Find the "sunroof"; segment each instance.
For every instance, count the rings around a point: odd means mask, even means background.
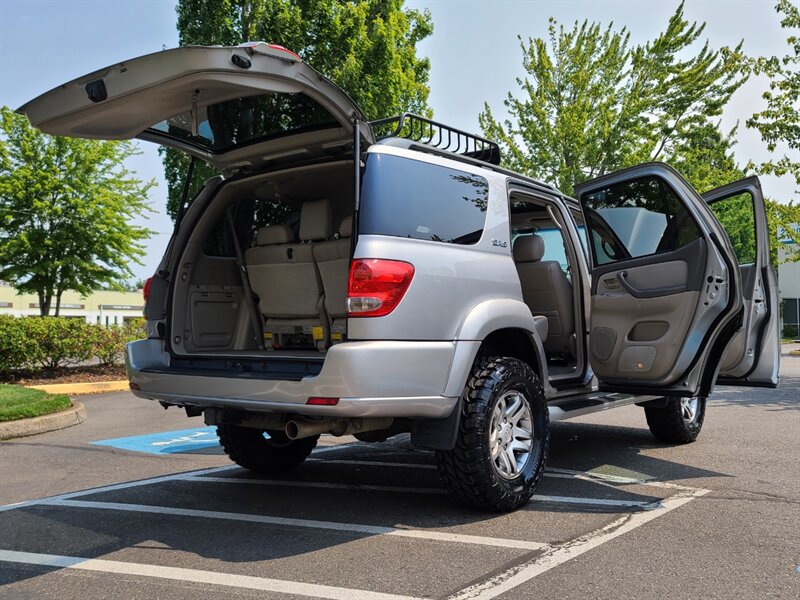
[[[261,95],[238,98],[198,108],[197,123],[197,135],[192,135],[193,121],[191,112],[184,112],[153,125],[150,129],[204,148],[214,153],[221,153],[237,147],[267,139],[304,131],[337,126],[338,122],[328,111],[311,98],[302,93],[269,93]]]

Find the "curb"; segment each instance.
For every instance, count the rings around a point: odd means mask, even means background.
[[[0,422],[0,440],[29,436],[58,430],[82,423],[86,420],[86,410],[82,403],[73,400],[73,405],[68,409],[56,413],[12,421]]]
[[[128,379],[122,380],[96,382],[55,384],[33,385],[24,386],[29,388],[36,389],[50,393],[57,394],[76,395],[97,393],[121,391],[126,391],[130,389]]]

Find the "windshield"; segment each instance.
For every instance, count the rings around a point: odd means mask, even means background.
[[[235,147],[257,142],[267,139],[304,131],[338,126],[336,119],[324,108],[305,94],[269,93],[261,95],[238,98],[197,108],[197,135],[192,134],[193,125],[191,111],[184,112],[153,125],[150,130],[182,140],[215,153],[224,152]]]

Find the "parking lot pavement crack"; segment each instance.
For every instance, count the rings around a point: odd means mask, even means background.
[[[690,491],[683,491],[661,501],[652,503],[641,512],[627,514],[592,532],[579,536],[560,545],[554,545],[527,562],[514,566],[503,572],[487,578],[482,582],[467,587],[457,593],[450,596],[447,600],[488,600],[501,595],[554,568],[611,540],[635,529],[687,503],[708,493],[706,489],[694,489]]]
[[[476,577],[460,587],[451,589],[436,597],[436,600],[451,600],[458,597],[463,590],[473,588],[502,575],[509,572],[516,572],[529,563],[542,555],[555,545],[545,548],[540,551],[533,551],[524,553],[509,560],[495,568]]]
[[[772,502],[781,504],[800,505],[800,499],[796,499],[764,492],[760,492],[738,489],[730,489],[727,493],[719,492],[711,492],[705,499],[738,501],[761,502]]]

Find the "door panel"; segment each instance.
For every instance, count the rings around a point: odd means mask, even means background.
[[[592,328],[590,335],[594,372],[601,379],[614,379],[622,375],[655,381],[664,378],[674,367],[693,320],[703,282],[703,269],[697,268],[705,266],[705,243],[701,240],[697,240],[679,250],[654,257],[633,259],[625,262],[627,266],[624,270],[614,265],[606,265],[597,269],[593,281],[597,283],[592,298],[592,322],[602,324]],[[611,338],[614,343],[609,347]]]
[[[779,381],[779,361],[780,351],[777,278],[769,260],[769,237],[763,196],[758,178],[752,177],[707,192],[703,197],[709,205],[731,240],[741,276],[744,311],[742,325],[728,344],[720,361],[719,382],[732,385],[776,386]]]
[[[673,170],[665,165],[653,163],[605,176],[576,186],[588,227],[592,260],[592,291],[589,341],[591,365],[602,389],[690,395],[698,393],[715,343],[726,325],[741,312],[739,272],[735,267],[733,252],[721,227],[695,191]]]

